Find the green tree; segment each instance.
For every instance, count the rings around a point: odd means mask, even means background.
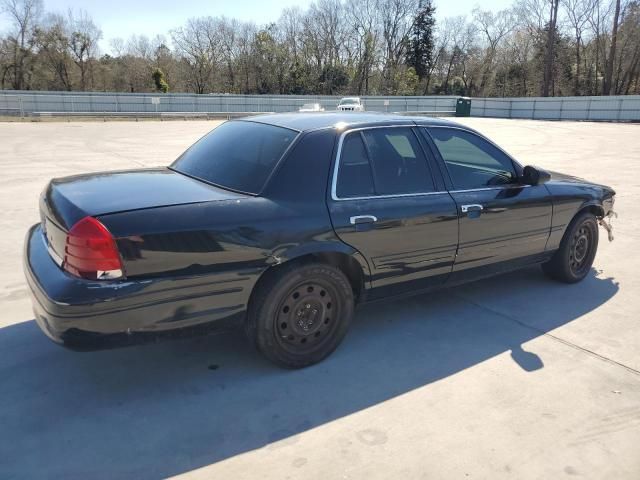
[[[396,73],[394,82],[397,86],[397,90],[396,95],[413,95],[418,85],[418,77],[415,71],[411,66],[407,68],[403,68]]]
[[[156,90],[163,93],[167,93],[169,90],[169,86],[164,77],[163,71],[159,68],[155,68],[152,74],[152,76],[155,86]]]
[[[288,74],[288,92],[286,93],[300,95],[312,92],[313,88],[309,84],[309,79],[311,75],[310,70],[306,65],[302,65],[296,60],[291,67]]]
[[[341,66],[337,66],[325,65],[319,77],[319,82],[323,93],[330,95],[338,92],[348,85],[349,81],[349,75],[345,68]]]
[[[534,44],[533,71],[541,72],[540,84],[542,88],[542,93],[545,93],[545,84],[548,83],[548,96],[560,96],[570,94],[573,90],[572,85],[573,79],[571,68],[572,63],[571,54],[570,40],[558,30],[556,25],[556,33],[550,36],[554,40],[551,46],[552,57],[549,56],[549,47],[548,42],[550,25],[548,22],[538,34],[537,42]],[[551,64],[551,70],[547,72],[545,69],[549,61]]]
[[[406,57],[406,65],[413,68],[421,81],[429,75],[433,63],[435,16],[436,9],[433,5],[431,0],[422,0],[414,20],[412,32],[408,40],[408,45]]]

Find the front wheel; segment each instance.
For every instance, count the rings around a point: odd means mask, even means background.
[[[247,318],[246,331],[249,338],[263,355],[278,365],[290,368],[301,368],[320,362],[335,350],[345,336],[350,324],[354,308],[354,297],[350,283],[342,271],[332,266],[319,263],[295,264],[283,267],[262,281],[252,299]]]
[[[553,279],[567,283],[575,283],[581,281],[588,273],[591,268],[596,254],[598,243],[598,227],[596,218],[591,212],[583,212],[573,219],[564,235],[559,248],[551,259],[542,266],[544,272]]]

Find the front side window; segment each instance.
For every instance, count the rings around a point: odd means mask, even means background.
[[[445,128],[431,128],[429,132],[444,161],[456,189],[471,189],[503,185],[512,183],[516,180],[516,176],[513,164],[510,158],[490,143],[477,135],[461,130]]]
[[[339,198],[345,198],[378,195],[395,195],[425,193],[434,191],[434,184],[425,157],[412,128],[376,128],[348,133],[344,138],[340,158],[336,193]]]
[[[278,162],[298,133],[285,128],[250,121],[228,121],[216,128],[192,146],[173,163],[171,168],[175,170],[225,188],[253,194],[259,193]]]

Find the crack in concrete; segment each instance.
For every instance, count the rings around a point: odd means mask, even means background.
[[[544,336],[554,340],[572,348],[592,356],[600,360],[616,366],[622,367],[631,373],[640,376],[640,371],[622,363],[593,351],[587,348],[578,345],[563,339],[544,330],[528,324],[516,318],[487,306],[483,305],[464,297],[459,294],[455,294],[455,296],[468,303],[477,307],[515,323],[525,328],[527,328],[537,332]]]

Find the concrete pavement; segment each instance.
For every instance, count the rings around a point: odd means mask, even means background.
[[[636,479],[640,477],[640,249],[640,214],[636,205],[640,197],[640,125],[477,119],[462,120],[493,139],[520,160],[614,186],[617,191],[615,241],[608,244],[603,230],[593,272],[584,282],[571,286],[550,282],[536,267],[432,295],[361,308],[343,345],[325,363],[300,371],[282,371],[267,363],[247,345],[240,332],[97,353],[73,353],[56,346],[42,335],[33,321],[21,265],[22,242],[28,226],[38,221],[37,197],[49,178],[84,172],[168,164],[191,143],[215,126],[216,122],[0,123],[0,418],[0,478],[152,478],[169,477],[231,479],[322,479],[551,478]]]

